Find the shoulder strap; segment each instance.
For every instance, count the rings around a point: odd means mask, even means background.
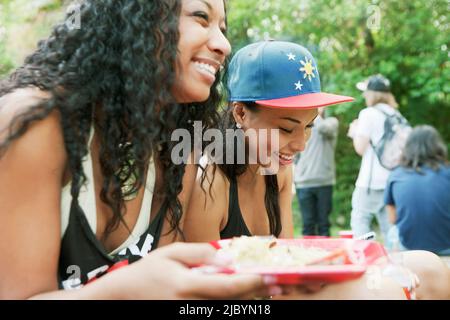
[[[382,113],[387,117],[395,117],[399,119],[400,119],[401,123],[408,124],[409,126],[409,123],[405,117],[397,110],[394,109],[394,113],[390,114],[386,112],[380,108],[376,106],[373,106],[374,109]]]
[[[401,115],[398,111],[394,110],[394,113],[390,114],[378,107],[378,105],[376,105],[372,107],[378,111],[385,115],[386,119],[385,118],[385,123],[386,125],[386,120],[390,118],[395,117],[399,119],[401,123],[408,124],[407,120]],[[369,140],[370,144],[374,149],[375,151],[375,146],[371,139]],[[384,132],[382,139],[383,139],[385,134]]]
[[[229,191],[229,195],[228,216],[228,222],[233,219],[235,215],[239,215],[240,211],[239,205],[238,194],[237,182],[236,178],[233,178],[229,180],[230,184]]]
[[[373,152],[370,163],[370,167],[369,180],[367,190],[367,194],[370,194],[372,179],[374,162],[374,158],[377,157],[378,157],[374,143],[373,144],[372,139],[370,139],[369,142],[373,150]],[[382,113],[386,116],[386,118],[393,116],[389,114],[388,113],[381,109],[376,106],[373,107],[373,108],[378,111]]]
[[[237,180],[234,176],[234,178],[229,179],[230,183],[229,193],[228,220],[226,226],[221,230],[220,235],[222,239],[227,238],[231,238],[237,236],[243,236],[241,235],[252,236],[246,225],[239,207],[238,192]]]

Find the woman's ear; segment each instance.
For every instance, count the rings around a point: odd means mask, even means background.
[[[232,110],[234,121],[235,119],[236,124],[241,126],[242,128],[247,117],[247,114],[248,110],[246,110],[245,106],[243,103],[239,102],[233,102],[232,104],[233,112]]]

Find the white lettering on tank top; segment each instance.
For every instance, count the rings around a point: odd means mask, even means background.
[[[138,247],[139,238],[133,243],[129,246],[118,253],[118,255],[126,255],[127,249],[130,250],[131,254],[136,255],[138,255],[142,257],[146,256],[151,249],[153,244],[154,238],[151,234],[147,234],[146,238],[141,248]]]

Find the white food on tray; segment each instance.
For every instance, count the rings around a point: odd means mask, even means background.
[[[251,267],[297,267],[304,266],[311,262],[329,255],[329,251],[320,248],[310,247],[306,247],[290,244],[281,244],[277,242],[275,238],[265,237],[249,237],[243,236],[238,238],[234,238],[224,244],[220,250],[233,257],[234,264],[235,269]]]

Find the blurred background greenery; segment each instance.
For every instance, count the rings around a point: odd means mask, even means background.
[[[354,96],[357,101],[330,109],[333,115],[340,119],[340,130],[336,155],[337,167],[337,182],[334,194],[334,209],[332,215],[332,235],[341,229],[348,229],[351,206],[351,196],[361,160],[353,150],[351,142],[346,136],[349,124],[364,106],[363,98],[355,87],[355,83],[372,74],[382,73],[391,80],[394,93],[400,104],[400,110],[413,125],[426,123],[435,126],[443,136],[446,142],[450,143],[450,60],[450,24],[449,19],[450,3],[446,0],[411,0],[405,1],[387,0],[228,0],[229,38],[235,51],[250,42],[269,38],[294,41],[306,46],[317,59],[321,75],[323,90]],[[0,77],[22,63],[24,57],[34,49],[38,40],[47,36],[52,25],[62,18],[69,1],[59,0],[0,0]],[[296,234],[301,231],[301,219],[299,219],[298,204],[294,200],[294,209],[296,216]]]

